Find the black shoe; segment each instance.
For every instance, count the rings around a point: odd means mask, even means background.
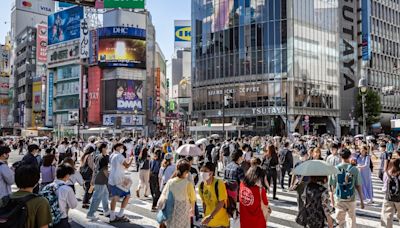
[[[276,197],[273,197],[273,200],[280,200]]]

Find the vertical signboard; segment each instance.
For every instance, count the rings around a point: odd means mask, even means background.
[[[49,72],[48,76],[47,85],[47,100],[46,119],[46,126],[52,126],[53,124],[53,96],[54,76],[54,72]]]
[[[88,111],[89,109],[88,116],[88,122],[92,124],[101,124],[102,120],[101,119],[101,103],[100,96],[101,74],[101,69],[97,66],[92,66],[94,67],[89,67],[88,74],[88,81],[91,83],[88,83]]]
[[[191,48],[191,21],[189,20],[175,20],[174,23],[174,43],[175,49]]]
[[[83,59],[89,58],[89,31],[88,24],[86,19],[82,19],[81,21],[80,28],[80,58]]]
[[[41,107],[41,99],[42,89],[41,82],[33,82],[32,89],[32,104],[33,112],[40,112],[42,111]]]
[[[155,87],[156,91],[156,108],[157,112],[156,113],[157,121],[160,120],[161,112],[160,114],[161,98],[161,89],[160,91],[161,85],[161,75],[160,68],[157,68],[155,72],[157,74],[155,75],[156,79],[155,81],[156,83]]]
[[[356,102],[355,98],[356,98],[357,89],[356,84],[358,81],[358,74],[357,70],[358,62],[358,49],[357,36],[358,38],[357,29],[358,26],[357,21],[357,10],[358,8],[357,1],[339,0],[340,23],[339,27],[340,31],[340,82],[341,90],[340,94],[341,100],[341,119],[345,120],[348,119],[348,114],[350,113]]]
[[[367,61],[371,60],[371,40],[370,27],[371,9],[371,5],[370,0],[362,0],[362,60]]]
[[[89,64],[97,64],[98,60],[98,43],[97,30],[91,30],[90,33],[90,44],[89,53]]]
[[[47,35],[48,30],[47,25],[46,25],[41,24],[37,25],[37,34],[36,53],[37,61],[46,63],[47,61],[47,45],[48,33]]]

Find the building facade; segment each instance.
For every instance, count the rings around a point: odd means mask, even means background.
[[[326,132],[337,133],[340,114],[339,85],[339,62],[338,1],[314,0],[270,0],[266,1],[234,0],[217,0],[209,1],[195,0],[192,4],[192,48],[193,118],[198,120],[196,124],[203,124],[205,119],[212,124],[228,123],[234,126],[242,126],[243,131],[271,134],[282,134],[296,131],[321,133]]]
[[[5,44],[0,46],[0,135],[1,135],[10,130],[13,126],[12,117],[11,119],[12,113],[8,112],[12,109],[10,107],[13,103],[12,96],[10,93],[10,69],[11,71],[10,64],[10,49],[11,51],[10,37],[7,35]]]

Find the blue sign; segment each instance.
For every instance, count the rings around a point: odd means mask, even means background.
[[[49,74],[48,83],[48,109],[47,107],[48,115],[48,121],[51,122],[52,122],[53,110],[53,100],[54,78],[54,72],[50,72]]]
[[[146,30],[138,28],[124,27],[105,27],[103,28],[99,28],[97,32],[98,32],[98,35],[99,39],[107,37],[107,38],[116,37],[125,37],[142,38],[146,38]]]
[[[191,40],[191,26],[175,26],[175,41],[178,42],[190,42]]]
[[[84,16],[84,8],[80,6],[77,6],[72,8],[67,9],[48,16],[48,44],[51,45],[71,40],[80,38],[80,23]]]
[[[371,9],[370,0],[362,0],[362,50],[362,60],[367,61],[371,60],[371,45],[370,20],[370,15]]]
[[[61,8],[68,8],[76,5],[73,4],[64,2],[58,2],[58,6]]]

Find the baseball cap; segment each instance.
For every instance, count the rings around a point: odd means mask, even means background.
[[[169,154],[169,153],[165,155],[164,159],[169,160],[173,158],[172,154]]]

